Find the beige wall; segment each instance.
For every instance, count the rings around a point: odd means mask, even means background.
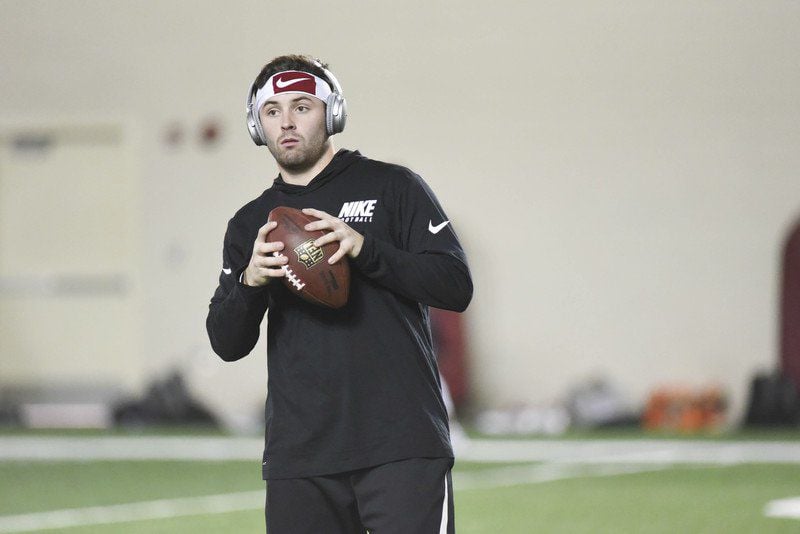
[[[368,156],[408,164],[429,181],[448,211],[469,252],[477,291],[468,314],[474,386],[482,405],[555,402],[574,383],[594,374],[609,375],[638,402],[654,384],[719,382],[728,387],[740,407],[750,373],[776,362],[777,263],[782,236],[800,209],[800,67],[800,4],[793,2],[429,2],[87,2],[0,1],[0,119],[1,123],[116,121],[130,133],[140,181],[141,211],[142,378],[178,361],[194,368],[194,379],[210,397],[227,400],[231,412],[262,402],[264,353],[232,366],[215,363],[205,341],[204,316],[219,271],[221,242],[226,221],[238,207],[266,187],[277,172],[267,152],[251,146],[244,125],[244,97],[252,79],[267,58],[298,50],[324,57],[342,82],[352,112],[346,132],[336,138],[337,146],[361,149]],[[196,130],[207,117],[222,121],[224,138],[218,147],[204,150],[196,141]],[[186,129],[186,142],[170,149],[162,142],[171,123]]]

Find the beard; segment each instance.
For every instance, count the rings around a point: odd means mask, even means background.
[[[289,147],[282,147],[279,140],[277,144],[269,143],[268,148],[280,167],[289,171],[296,172],[302,172],[311,168],[322,158],[326,151],[328,144],[328,138],[325,134],[320,135],[316,135],[308,139],[293,133],[291,137],[298,139],[299,141],[296,145]]]

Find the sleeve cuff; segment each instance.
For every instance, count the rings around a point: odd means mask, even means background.
[[[245,268],[243,268],[238,274],[236,287],[244,298],[248,302],[257,298],[268,290],[268,286],[251,286],[244,284],[243,279]]]
[[[375,249],[376,245],[375,240],[370,234],[365,234],[361,249],[358,256],[350,261],[356,268],[363,272],[369,272],[375,260]]]

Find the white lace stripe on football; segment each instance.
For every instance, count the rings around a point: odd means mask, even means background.
[[[286,278],[298,291],[303,289],[305,287],[305,283],[301,280],[291,268],[285,265],[284,269]],[[272,256],[278,257],[282,256],[281,252],[275,251]]]

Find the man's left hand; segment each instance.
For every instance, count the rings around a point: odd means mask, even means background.
[[[311,208],[306,208],[301,211],[307,215],[313,216],[321,220],[307,224],[304,228],[308,231],[326,230],[330,231],[323,236],[315,240],[314,246],[320,247],[324,245],[335,241],[339,241],[339,250],[327,261],[331,264],[335,263],[346,255],[351,258],[356,258],[360,252],[364,239],[364,237],[353,229],[343,221],[323,211]]]

